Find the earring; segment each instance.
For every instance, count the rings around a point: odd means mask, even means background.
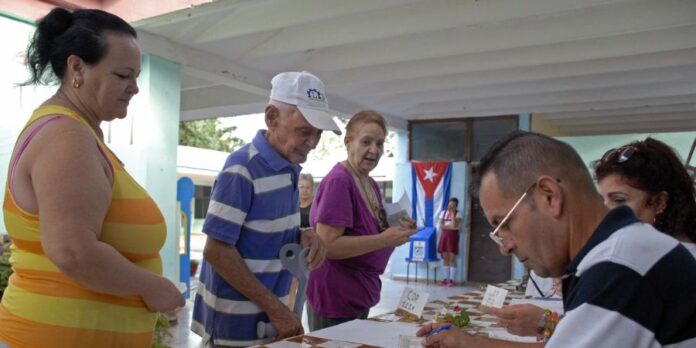
[[[78,87],[79,89],[80,85],[76,78],[73,78],[72,82],[72,86],[77,89]]]

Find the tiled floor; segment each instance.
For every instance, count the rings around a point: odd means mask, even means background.
[[[404,281],[390,279],[386,277],[382,277],[382,283],[381,301],[370,311],[370,316],[373,316],[393,311],[396,307],[404,288],[409,286],[420,291],[424,291],[430,294],[429,299],[441,299],[471,291],[476,290],[476,287],[453,286],[455,287],[444,287],[430,283],[428,286],[424,282],[416,283],[412,281],[408,284]],[[170,331],[172,334],[168,342],[173,348],[196,347],[200,344],[200,337],[193,333],[189,330],[193,303],[188,300],[185,309],[181,311],[176,325],[172,327]],[[303,324],[307,329],[307,320],[306,313],[303,317]]]

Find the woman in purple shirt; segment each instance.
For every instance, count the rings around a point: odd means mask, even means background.
[[[344,141],[349,157],[344,161],[337,163],[322,181],[317,191],[310,215],[310,222],[327,247],[327,258],[323,265],[311,273],[307,289],[309,328],[311,332],[358,318],[367,319],[370,308],[379,302],[381,287],[380,277],[394,248],[408,241],[415,230],[405,226],[388,227],[379,188],[369,174],[377,165],[382,155],[386,129],[383,117],[375,111],[361,111],[352,117],[346,128]]]

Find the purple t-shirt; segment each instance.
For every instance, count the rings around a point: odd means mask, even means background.
[[[384,271],[394,247],[387,247],[355,257],[338,260],[327,259],[321,267],[311,272],[306,292],[309,305],[320,315],[333,318],[355,318],[379,302],[381,287],[381,281],[379,277]],[[317,191],[310,214],[311,225],[315,227],[318,222],[327,225],[345,227],[344,236],[353,236],[374,235],[380,233],[377,219],[373,217],[350,173],[342,164],[337,163],[322,181]],[[382,199],[377,183],[371,180],[380,203]]]

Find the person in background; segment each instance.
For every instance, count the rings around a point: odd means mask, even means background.
[[[313,199],[313,192],[314,180],[311,174],[305,173],[300,175],[299,189],[300,193],[300,215],[301,217],[300,228],[310,228],[309,217]]]
[[[184,300],[176,286],[162,275],[162,265],[159,252],[166,239],[166,225],[162,214],[152,198],[126,171],[123,165],[103,141],[101,123],[126,118],[129,101],[138,93],[137,78],[141,70],[141,54],[134,29],[119,17],[99,10],[68,10],[56,7],[39,21],[27,53],[27,62],[32,75],[28,84],[59,82],[58,91],[37,108],[18,137],[10,162],[3,209],[6,227],[13,242],[11,262],[14,270],[0,305],[0,342],[13,347],[150,347],[158,312],[168,312],[184,305]]]
[[[610,211],[603,203],[580,156],[567,144],[541,134],[522,132],[514,132],[494,145],[480,162],[480,171],[474,182],[474,191],[478,191],[481,204],[488,220],[495,229],[489,234],[505,255],[513,254],[541,277],[561,277],[565,315],[562,321],[554,317],[545,323],[542,338],[546,347],[652,347],[669,345],[673,347],[692,347],[696,341],[696,299],[696,260],[680,242],[638,219],[630,208],[621,206]],[[447,330],[428,336],[422,343],[427,347],[521,347],[526,345],[471,335],[459,330]],[[427,324],[416,333],[425,337],[439,325]]]
[[[307,258],[309,271],[314,270],[324,261],[326,251],[322,242],[311,229],[300,231],[299,189],[301,164],[306,161],[308,153],[316,147],[323,130],[331,130],[340,135],[340,130],[330,115],[323,82],[309,72],[282,72],[273,78],[269,104],[265,107],[265,120],[268,130],[259,130],[252,142],[230,154],[214,185],[203,231],[207,236],[198,290],[195,300],[191,330],[203,337],[204,346],[248,346],[261,344],[304,333],[301,320],[286,306],[292,277],[289,271],[282,268],[279,256],[280,248],[289,243],[298,243],[310,248]],[[258,338],[257,323],[270,321],[278,332],[278,337]]]
[[[309,221],[309,217],[313,196],[313,178],[311,174],[303,173],[300,176],[299,186],[300,206],[300,229],[302,230],[311,228]],[[294,307],[299,284],[297,279],[293,277],[290,289],[288,307],[292,310]]]
[[[442,254],[444,275],[441,285],[449,287],[454,285],[454,279],[456,272],[456,258],[459,248],[459,230],[461,221],[461,217],[457,209],[458,205],[458,198],[451,198],[448,203],[447,209],[442,212],[439,221],[438,227],[441,232],[437,250]]]
[[[649,137],[642,141],[636,141],[607,151],[602,158],[593,162],[591,166],[605,205],[612,209],[622,205],[629,206],[640,220],[653,225],[657,230],[677,238],[696,258],[696,194],[691,180],[685,168],[673,149],[658,140]],[[535,336],[539,330],[539,324],[545,320],[544,316],[549,314],[542,309],[532,305],[515,305],[501,309],[489,308],[486,312],[498,316],[502,325],[511,333],[524,336]]]
[[[344,141],[348,156],[346,160],[336,164],[320,183],[310,215],[311,222],[318,234],[327,245],[327,261],[310,276],[307,291],[308,304],[307,308],[310,330],[314,331],[358,318],[367,319],[370,308],[379,302],[381,287],[380,276],[384,271],[394,247],[406,243],[415,232],[415,227],[405,225],[413,221],[404,221],[404,226],[389,227],[383,207],[381,193],[378,184],[368,175],[377,165],[383,153],[386,129],[383,117],[375,111],[361,111],[354,115],[347,125]]]

